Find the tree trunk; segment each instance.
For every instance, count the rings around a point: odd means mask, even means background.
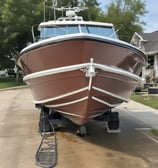
[[[16,83],[19,84],[19,68],[20,67],[16,66],[17,67],[16,78]]]

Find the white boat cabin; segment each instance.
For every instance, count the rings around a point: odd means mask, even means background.
[[[118,39],[118,37],[114,28],[113,24],[107,23],[101,23],[88,21],[84,21],[83,22],[82,17],[75,17],[71,18],[71,20],[67,18],[60,18],[56,21],[54,21],[42,22],[39,26],[40,36],[40,40],[46,39],[47,38],[54,37],[62,35],[72,34],[79,33],[87,33],[102,36],[111,38],[116,39]]]

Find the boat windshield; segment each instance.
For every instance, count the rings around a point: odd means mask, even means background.
[[[51,27],[43,27],[40,32],[40,39],[44,39],[52,37],[61,35],[70,34],[79,33],[79,29],[78,26],[67,26],[63,25],[65,26]]]
[[[40,40],[52,37],[68,34],[83,33],[88,33],[97,35],[102,36],[114,38],[115,38],[116,40],[117,36],[113,28],[111,27],[100,26],[90,25],[59,25],[61,26],[51,27],[42,27],[40,31]]]
[[[93,26],[95,25],[91,26],[93,25],[82,25],[81,28],[82,32],[93,34],[107,37],[116,38],[117,38],[117,36],[113,28],[111,27],[97,26]]]

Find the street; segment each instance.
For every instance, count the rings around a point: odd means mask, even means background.
[[[57,134],[57,141],[58,159],[56,168],[158,168],[158,138],[151,133],[149,125],[141,122],[127,112],[125,108],[123,109],[118,107],[117,109],[120,113],[120,124],[121,133],[107,133],[105,124],[96,121],[92,121],[87,124],[89,135],[83,138],[76,136],[76,127],[73,123],[68,123],[66,128],[62,128]],[[27,88],[12,90],[0,91],[0,103],[1,101],[0,115],[0,168],[37,168],[34,160],[36,151],[39,145],[41,138],[38,132],[39,111],[34,106],[30,89],[26,87]]]

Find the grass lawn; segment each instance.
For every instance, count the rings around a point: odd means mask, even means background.
[[[146,105],[155,109],[158,109],[158,96],[154,95],[156,96],[150,95],[146,95],[136,94],[132,94],[131,99],[142,104]],[[158,136],[158,130],[156,129],[152,129],[151,132],[153,134],[157,136]]]
[[[148,106],[153,108],[158,109],[158,96],[156,95],[152,96],[154,95],[142,94],[132,94],[131,99],[135,101]],[[151,132],[153,134],[157,136],[158,136],[158,130],[156,129],[152,129]]]
[[[158,136],[158,130],[154,129],[151,130],[151,131],[154,135]]]
[[[155,96],[146,94],[145,95],[143,94],[132,94],[131,99],[135,101],[151,107],[157,109],[158,109],[158,96],[154,95]]]
[[[11,87],[20,86],[25,85],[23,81],[22,80],[21,78],[19,82],[17,85],[16,80],[16,79],[12,77],[13,78],[7,77],[0,77],[0,89]]]

